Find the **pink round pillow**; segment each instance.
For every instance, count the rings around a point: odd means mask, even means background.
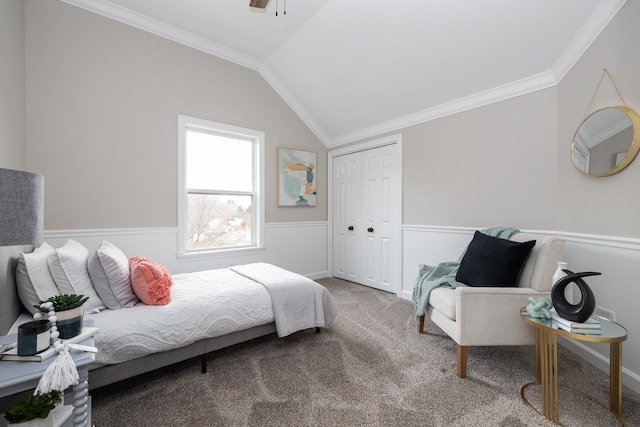
[[[174,282],[169,272],[165,267],[146,257],[131,257],[129,263],[132,287],[137,297],[143,302],[148,305],[165,305],[169,303],[171,299],[171,294],[170,289]]]

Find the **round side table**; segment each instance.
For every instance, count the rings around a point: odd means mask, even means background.
[[[521,390],[521,397],[527,405],[544,417],[559,425],[559,421],[557,347],[557,335],[581,341],[604,343],[610,343],[610,396],[608,409],[616,416],[623,426],[626,425],[622,419],[622,342],[627,339],[627,330],[620,325],[605,318],[597,317],[601,324],[600,336],[569,332],[555,327],[551,319],[546,319],[531,317],[525,308],[521,308],[520,313],[521,318],[535,328],[536,358],[536,382],[525,384]],[[542,410],[540,411],[531,405],[525,396],[525,389],[533,385],[541,385],[542,391]],[[584,393],[562,386],[562,388],[579,393],[596,402],[605,408],[607,407],[592,397]]]

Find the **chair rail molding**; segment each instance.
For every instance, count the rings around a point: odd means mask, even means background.
[[[178,231],[176,227],[128,228],[45,230],[44,235],[45,241],[56,248],[64,245],[68,239],[73,239],[84,245],[90,251],[94,251],[105,239],[117,246],[128,256],[146,256],[166,266],[172,274],[228,267],[236,264],[256,262],[269,262],[314,279],[323,278],[329,276],[327,256],[327,239],[328,221],[308,221],[302,222],[265,223],[266,249],[255,253],[240,255],[231,251],[227,255],[216,258],[205,258],[179,262],[177,255],[177,247]],[[302,242],[304,252],[295,242]],[[308,242],[315,242],[310,246]]]

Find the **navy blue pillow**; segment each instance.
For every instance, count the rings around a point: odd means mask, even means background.
[[[535,240],[520,243],[487,235],[476,231],[459,266],[456,276],[456,281],[475,287],[516,287],[520,274],[529,255],[536,242]]]

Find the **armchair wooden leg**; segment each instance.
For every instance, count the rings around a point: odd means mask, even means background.
[[[424,329],[425,315],[421,315],[423,316],[419,316],[418,331],[418,333],[423,333]]]
[[[468,347],[466,346],[457,345],[457,374],[459,378],[466,378],[466,373],[468,354]]]

